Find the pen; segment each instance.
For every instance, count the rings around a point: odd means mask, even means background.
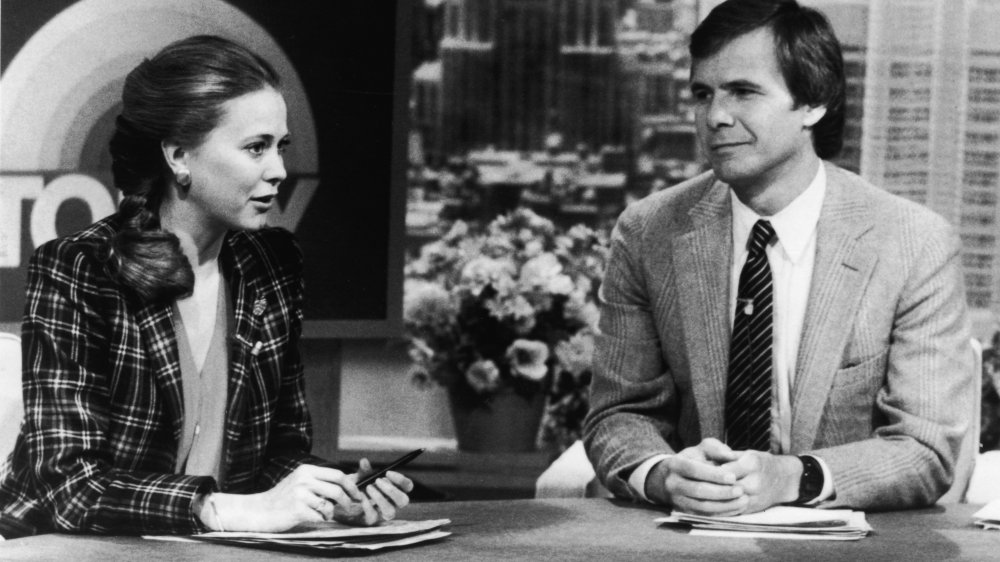
[[[372,473],[357,483],[357,488],[362,489],[384,475],[388,471],[402,466],[408,463],[424,452],[425,449],[420,448],[410,452],[395,460],[386,466]]]

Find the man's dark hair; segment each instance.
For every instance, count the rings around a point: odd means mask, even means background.
[[[813,144],[818,157],[826,159],[836,156],[842,149],[846,90],[843,59],[840,45],[827,18],[818,10],[801,6],[794,0],[727,0],[712,10],[692,34],[690,52],[693,62],[712,56],[733,40],[749,32],[765,27],[772,31],[775,41],[775,53],[785,81],[797,107],[802,105],[826,107],[826,113],[813,127]]]

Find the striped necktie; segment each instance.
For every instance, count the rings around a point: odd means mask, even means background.
[[[769,222],[758,219],[753,228],[749,242],[749,255],[740,275],[732,337],[725,414],[726,443],[735,450],[757,450],[768,451],[770,447],[772,370],[772,277],[765,250],[775,233]]]

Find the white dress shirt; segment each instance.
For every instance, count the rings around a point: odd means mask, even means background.
[[[771,217],[761,217],[739,200],[731,190],[733,250],[730,273],[730,326],[734,320],[740,274],[749,254],[747,244],[754,224],[761,218],[768,220],[776,233],[776,239],[765,249],[772,273],[773,298],[772,374],[772,403],[771,450],[784,455],[790,450],[791,422],[791,398],[799,344],[806,311],[816,251],[816,230],[826,190],[826,171],[821,163],[810,185],[786,207]],[[651,468],[670,455],[660,454],[646,460],[630,475],[629,485],[645,500],[645,483]],[[812,504],[832,496],[833,491],[832,478],[828,468],[822,460],[815,455],[824,473],[824,488]]]

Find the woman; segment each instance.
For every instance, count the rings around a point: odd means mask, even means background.
[[[8,537],[51,531],[115,533],[192,533],[207,530],[283,531],[301,523],[334,519],[368,526],[391,517],[407,503],[412,481],[392,471],[362,492],[354,483],[372,469],[363,459],[358,474],[346,475],[310,455],[311,433],[298,348],[302,319],[302,255],[291,233],[264,227],[266,215],[286,174],[281,156],[289,142],[285,107],[276,73],[263,59],[221,37],[197,36],[171,44],[128,74],[111,147],[115,185],[123,192],[119,212],[74,235],[42,245],[30,260],[23,332],[25,423],[0,480],[0,535]]]

